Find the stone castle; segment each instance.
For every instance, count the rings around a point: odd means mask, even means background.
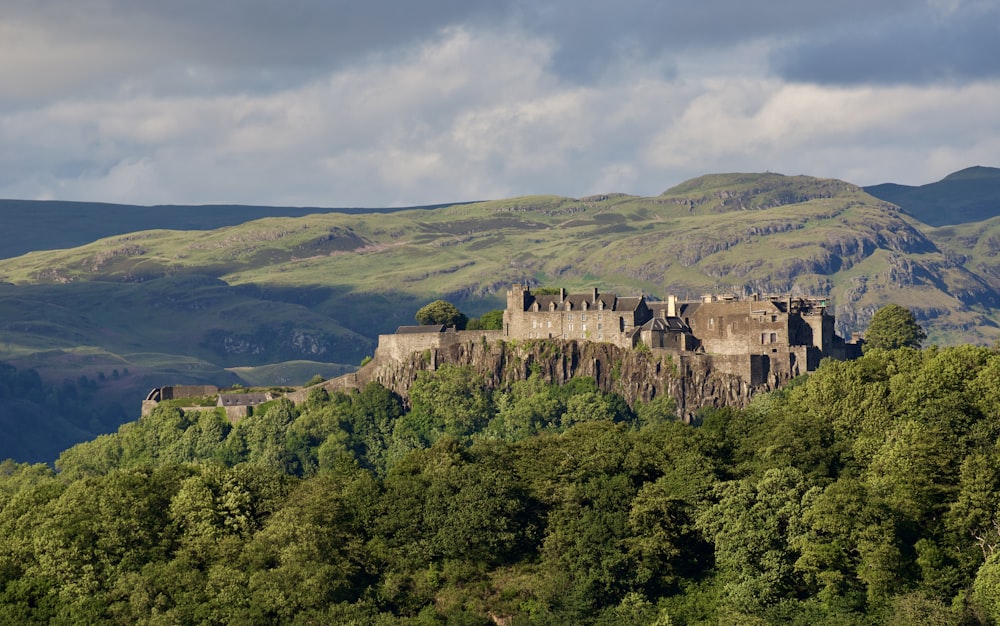
[[[688,302],[669,295],[664,302],[642,296],[621,296],[596,290],[571,294],[562,288],[556,293],[534,294],[527,285],[515,284],[508,290],[502,330],[461,331],[441,325],[399,327],[395,333],[380,335],[373,361],[355,372],[321,384],[328,390],[346,390],[377,381],[405,396],[419,369],[436,369],[444,363],[468,364],[492,371],[487,382],[501,386],[505,357],[497,354],[498,346],[529,346],[542,341],[563,342],[562,365],[550,372],[552,380],[590,374],[605,390],[621,392],[628,402],[647,401],[658,394],[669,393],[677,399],[679,416],[688,419],[698,407],[747,402],[754,393],[775,389],[798,375],[815,370],[823,357],[844,360],[859,357],[862,346],[837,337],[825,300],[805,297],[707,296]],[[670,362],[669,376],[657,365],[653,374],[642,374],[626,388],[610,374],[616,360],[646,352],[658,363]],[[237,421],[265,399],[220,394],[218,406],[224,407],[231,421]],[[176,398],[178,387],[152,391],[143,407],[144,415],[171,391]],[[286,394],[294,402],[304,402],[311,387]],[[523,363],[516,377],[526,377],[530,372]]]
[[[619,297],[615,294],[602,294],[595,288],[583,294],[567,294],[564,289],[553,295],[533,295],[527,286],[514,284],[508,292],[502,332],[506,339],[553,339],[606,342],[626,348],[644,347],[677,354],[698,353],[730,358],[731,365],[744,361],[747,381],[760,381],[774,369],[793,376],[816,369],[821,359],[827,357],[843,360],[860,356],[860,345],[846,342],[834,333],[835,317],[828,313],[825,300],[799,297],[766,297],[704,296],[696,301],[681,301],[670,295],[665,301],[648,301],[645,296]]]

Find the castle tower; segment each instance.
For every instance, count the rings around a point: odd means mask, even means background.
[[[513,284],[507,292],[507,310],[510,311],[523,312],[525,309],[526,297],[529,292],[528,288],[526,286],[519,284]]]

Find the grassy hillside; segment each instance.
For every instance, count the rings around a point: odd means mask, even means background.
[[[609,291],[697,295],[705,291],[829,293],[858,329],[871,309],[892,299],[914,306],[933,334],[986,323],[969,307],[995,304],[994,288],[953,255],[942,252],[910,217],[845,182],[770,174],[735,174],[699,177],[653,198],[613,195],[576,199],[546,196],[518,198],[385,215],[313,215],[301,218],[271,218],[211,231],[149,231],[105,239],[74,249],[32,253],[0,263],[0,279],[12,284],[0,291],[9,310],[46,308],[45,319],[11,329],[28,345],[50,348],[100,335],[99,344],[117,353],[132,345],[146,350],[190,341],[188,355],[221,360],[228,367],[305,357],[309,350],[331,362],[356,362],[378,334],[412,321],[413,312],[430,299],[450,297],[473,314],[500,305],[502,292],[510,282],[552,283],[578,289],[595,284]],[[72,300],[71,312],[57,303]],[[280,335],[280,346],[266,343]]]
[[[135,405],[151,386],[186,382],[282,384],[347,370],[373,351],[378,335],[412,322],[416,310],[433,299],[449,298],[471,317],[502,306],[505,289],[513,281],[632,294],[695,296],[708,292],[816,294],[826,296],[835,304],[840,334],[863,329],[874,310],[891,301],[912,308],[934,343],[993,343],[1000,335],[996,322],[1000,268],[991,264],[992,235],[961,227],[930,229],[895,207],[843,181],[770,174],[717,174],[694,179],[651,198],[615,194],[579,198],[535,196],[384,214],[325,213],[293,218],[267,218],[213,230],[151,230],[104,238],[76,248],[34,252],[0,262],[0,360],[36,369],[53,381],[129,367],[132,385],[121,392]],[[978,253],[959,253],[963,243],[975,239]],[[277,365],[308,360],[310,366]]]
[[[265,217],[298,217],[319,213],[387,213],[403,209],[388,208],[383,209],[249,206],[245,205],[161,206],[143,206],[85,202],[15,200],[0,198],[0,219],[5,227],[0,232],[0,258],[16,257],[31,251],[75,247],[105,237],[158,228],[185,230],[206,230],[230,226]],[[436,208],[440,205],[420,208]]]

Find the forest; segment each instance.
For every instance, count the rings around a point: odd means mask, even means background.
[[[632,407],[584,377],[556,387],[536,376],[492,392],[469,368],[447,367],[418,376],[407,402],[376,383],[351,394],[315,391],[301,407],[276,399],[233,426],[218,411],[186,412],[164,406],[108,435],[68,448],[52,466],[7,461],[0,464],[0,624],[462,624],[694,625],[699,624],[997,624],[1000,614],[1000,352],[993,347],[870,349],[854,362],[829,362],[777,392],[756,396],[746,409],[704,409],[692,424],[677,423],[669,397]]]

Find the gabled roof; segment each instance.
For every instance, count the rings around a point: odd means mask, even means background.
[[[635,311],[644,300],[642,296],[637,297],[625,297],[617,299],[614,310],[619,311]]]
[[[675,317],[663,318],[665,317],[655,317],[641,326],[641,330],[650,330],[666,332],[690,332],[690,328],[679,318]]]
[[[680,316],[688,316],[693,315],[697,311],[701,304],[700,302],[686,302],[684,303],[678,303],[677,310]]]

